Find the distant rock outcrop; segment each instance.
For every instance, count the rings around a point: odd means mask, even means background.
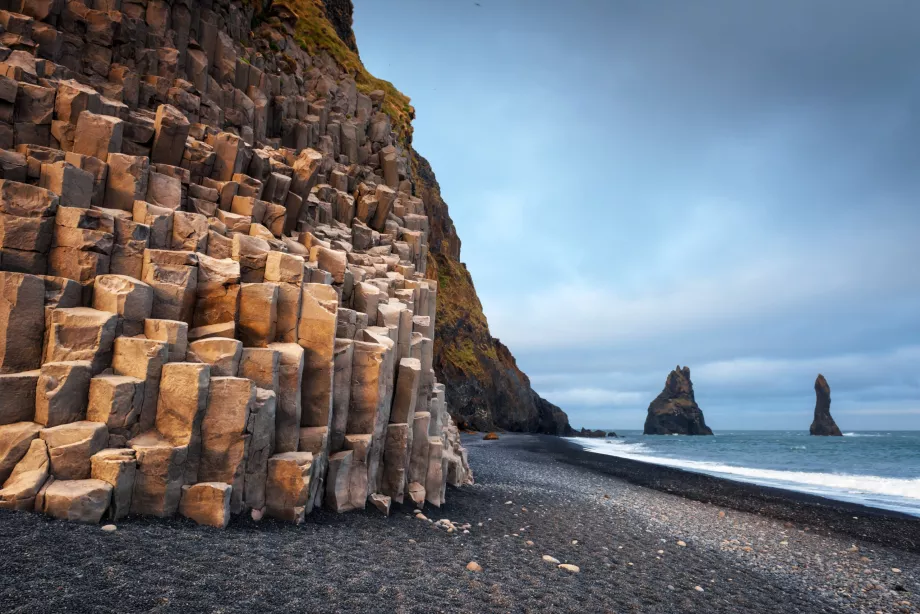
[[[607,437],[607,432],[602,430],[595,430],[587,429],[583,427],[577,432],[575,432],[575,436],[579,437],[594,438],[603,438]]]
[[[830,388],[826,380],[823,375],[819,374],[815,382],[816,404],[814,412],[814,419],[810,428],[810,434],[814,436],[842,436],[840,429],[836,424],[830,413]]]
[[[689,368],[678,366],[668,377],[664,389],[650,405],[644,428],[644,434],[668,435],[673,434],[696,435],[713,435],[711,429],[706,425],[702,411],[696,403]]]

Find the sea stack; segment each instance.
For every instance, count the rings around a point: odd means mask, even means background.
[[[711,429],[706,425],[702,411],[695,401],[689,366],[682,368],[678,365],[668,376],[664,389],[649,406],[648,413],[644,428],[644,434],[665,435],[677,434],[688,435],[713,435]]]
[[[810,428],[810,434],[814,436],[842,436],[840,429],[836,424],[830,413],[830,389],[826,380],[822,374],[819,374],[815,382],[816,404],[814,412],[814,419]]]

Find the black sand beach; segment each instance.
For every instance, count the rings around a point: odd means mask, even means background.
[[[414,516],[409,506],[385,519],[375,511],[341,515],[314,513],[303,526],[237,520],[224,532],[177,520],[129,519],[107,534],[98,527],[55,521],[31,514],[0,513],[0,611],[5,612],[814,612],[920,612],[920,555],[917,548],[918,520],[886,513],[583,452],[552,436],[502,435],[500,442],[484,442],[478,437],[466,437],[477,485],[449,492],[445,508],[422,510],[430,518],[472,524],[469,534],[449,534]],[[541,559],[544,554],[581,568],[573,574]],[[466,571],[469,561],[479,562],[482,572]]]

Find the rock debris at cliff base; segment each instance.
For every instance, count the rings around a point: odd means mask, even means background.
[[[295,40],[297,15],[289,6],[246,2],[50,2],[15,0],[0,10],[0,426],[0,508],[42,512],[58,518],[94,522],[133,514],[166,517],[179,513],[205,525],[224,526],[235,513],[299,522],[317,506],[345,512],[373,504],[386,513],[392,503],[443,504],[447,483],[460,487],[473,477],[431,364],[438,282],[425,279],[429,233],[424,200],[413,195],[405,144],[393,129],[383,90],[360,92],[356,81],[327,55],[309,56]]]

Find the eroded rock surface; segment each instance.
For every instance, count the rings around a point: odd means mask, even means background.
[[[830,406],[831,402],[829,385],[823,375],[819,374],[816,379],[814,387],[816,395],[816,404],[814,412],[814,418],[810,428],[810,434],[814,436],[842,436],[841,432],[830,413]]]
[[[90,522],[129,515],[184,516],[219,528],[241,513],[299,522],[318,505],[344,512],[371,504],[385,513],[405,498],[443,505],[447,485],[462,486],[473,478],[449,408],[449,395],[435,375],[439,281],[429,267],[432,236],[445,243],[435,211],[444,205],[417,185],[408,101],[389,87],[371,89],[311,43],[302,48],[305,19],[328,19],[313,3],[228,0],[211,3],[14,2],[22,14],[0,9],[0,61],[6,61],[0,84],[0,317],[0,507],[43,512],[58,518]],[[350,37],[351,4],[334,2],[328,14],[344,38]],[[550,410],[543,431],[560,431]]]
[[[696,403],[689,368],[678,366],[669,374],[664,389],[649,406],[647,418],[644,427],[644,434],[665,435],[677,434],[688,435],[712,435],[711,429],[706,425],[702,411]]]

